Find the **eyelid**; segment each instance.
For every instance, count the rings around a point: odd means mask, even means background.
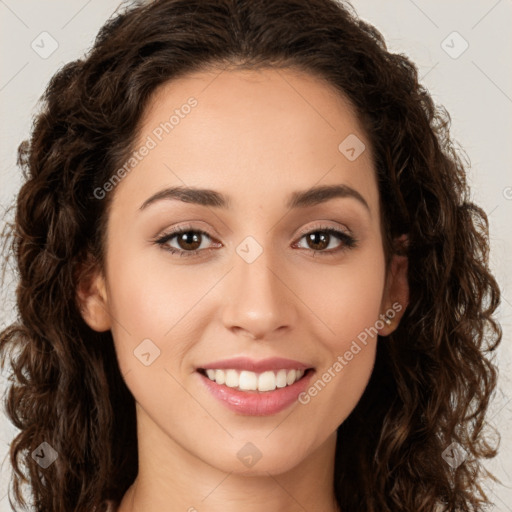
[[[322,224],[316,224],[300,230],[297,236],[301,237],[308,234],[312,232],[333,229],[340,231],[349,236],[354,237],[353,233],[347,228],[343,226],[343,227],[338,224],[334,225],[327,225],[326,223],[331,221],[320,220],[321,221],[317,221]]]
[[[178,225],[164,230],[160,233],[151,239],[152,242],[155,242],[164,238],[179,234],[183,232],[191,231],[203,234],[207,236],[211,239],[220,238],[214,229],[209,227],[205,228],[199,227],[196,223],[197,221],[190,221],[187,223]],[[216,234],[213,235],[208,231],[212,231]]]
[[[163,245],[170,240],[176,236],[183,233],[191,231],[192,232],[198,233],[207,237],[211,240],[215,240],[215,237],[210,234],[209,232],[198,227],[190,224],[186,224],[184,225],[180,225],[166,230],[152,239],[151,242]],[[195,250],[198,252],[203,252],[209,249],[202,249],[200,250]],[[194,251],[183,251],[189,253],[194,255]]]
[[[165,231],[152,239],[155,241],[174,234],[179,234],[185,231],[191,231],[198,232],[207,236],[211,239],[215,237],[214,236],[193,224],[191,222],[186,224],[177,226]],[[325,222],[331,222],[322,220],[317,222],[323,223],[322,225],[318,224],[301,229],[296,236],[301,237],[314,231],[328,229],[334,229],[342,231],[348,236],[354,236],[352,232],[348,228],[339,226],[339,224],[332,226],[325,225]]]
[[[351,249],[357,248],[359,245],[359,239],[355,237],[351,230],[347,228],[343,228],[338,225],[334,227],[325,223],[330,221],[319,221],[324,223],[319,225],[311,226],[309,228],[301,230],[298,235],[297,240],[292,246],[296,246],[302,239],[306,235],[317,232],[322,232],[327,233],[331,236],[339,240],[340,246],[334,249],[328,250],[320,250],[316,251],[313,249],[304,248],[308,253],[312,253],[314,255],[319,254],[325,257],[335,257]]]
[[[341,247],[329,251],[323,250],[316,251],[313,249],[302,249],[308,252],[323,254],[325,256],[335,256],[346,250],[358,246],[358,241],[349,229],[345,227],[326,225],[326,221],[317,221],[323,223],[303,228],[296,236],[296,240],[292,246],[295,246],[306,235],[316,232],[327,232],[338,239],[341,243]],[[209,252],[216,247],[209,247],[205,249],[197,249],[190,251],[165,246],[170,240],[176,236],[185,232],[190,231],[201,234],[213,241],[216,239],[206,231],[190,223],[174,227],[154,238],[152,242],[158,244],[165,250],[179,256],[197,256]],[[347,238],[340,237],[342,234]],[[222,245],[222,242],[216,241]]]

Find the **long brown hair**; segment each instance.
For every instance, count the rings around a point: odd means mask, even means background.
[[[26,177],[17,198],[14,221],[6,226],[4,243],[15,260],[19,281],[17,289],[18,321],[0,333],[1,366],[7,361],[6,348],[11,347],[12,382],[5,400],[6,411],[19,432],[10,448],[15,501],[22,505],[21,484],[29,483],[36,512],[103,511],[105,498],[119,502],[137,474],[136,422],[134,400],[118,370],[111,332],[95,333],[83,321],[76,298],[77,280],[104,264],[105,228],[112,192],[100,201],[92,192],[110,179],[133,149],[140,118],[156,87],[189,72],[212,68],[296,67],[326,80],[351,100],[371,142],[382,207],[383,230],[388,256],[400,234],[408,234],[410,304],[395,333],[379,342],[374,372],[358,405],[338,429],[334,482],[335,494],[342,511],[393,512],[428,512],[440,505],[447,511],[480,511],[488,501],[479,484],[486,471],[479,461],[497,455],[485,434],[485,417],[498,374],[490,356],[501,340],[501,329],[494,316],[501,294],[488,266],[488,222],[483,210],[470,201],[463,163],[449,135],[450,116],[443,107],[435,105],[427,90],[419,83],[416,66],[403,55],[390,53],[379,30],[359,19],[349,4],[328,0],[155,0],[117,14],[102,27],[92,49],[84,58],[66,64],[51,78],[29,139],[20,145],[17,160]],[[59,456],[44,471],[31,455],[45,441]],[[448,464],[444,454],[453,442],[461,446],[468,457],[460,465]]]

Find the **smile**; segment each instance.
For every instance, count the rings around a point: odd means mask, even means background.
[[[267,370],[261,373],[257,373],[249,370],[221,369],[211,368],[207,370],[199,368],[196,372],[208,394],[228,409],[236,414],[252,416],[267,416],[279,413],[297,403],[299,395],[308,388],[315,372],[313,368],[296,370],[292,369]]]
[[[305,370],[301,369],[280,369],[276,371],[266,371],[259,373],[245,370],[239,371],[235,369],[209,369],[205,370],[199,370],[212,381],[222,385],[242,391],[250,391],[267,392],[276,390],[276,388],[283,388],[292,385],[303,377]]]

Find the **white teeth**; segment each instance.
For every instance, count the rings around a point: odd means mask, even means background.
[[[242,390],[256,390],[258,387],[258,379],[257,375],[253,372],[247,371],[241,371],[239,378],[239,388]]]
[[[212,370],[214,373],[214,378],[212,379],[210,376],[211,380],[214,380],[219,384],[224,384],[226,380],[226,376],[224,371],[222,370]]]
[[[277,387],[280,388],[285,387],[287,384],[287,371],[283,369],[277,372],[276,383]]]
[[[293,384],[294,381],[295,383],[296,374],[296,370],[293,370],[293,369],[289,371],[287,375],[287,385],[289,385]]]
[[[230,369],[229,369],[225,371],[226,376],[225,381],[225,385],[229,387],[238,387],[239,385],[239,374],[236,370]]]
[[[272,391],[276,389],[291,385],[300,379],[304,375],[305,371],[292,369],[291,370],[281,369],[276,372],[272,371],[266,371],[260,374],[249,371],[240,371],[233,369],[221,370],[207,369],[206,373],[209,379],[219,384],[224,384],[229,387],[238,389],[244,391]]]
[[[270,391],[276,389],[276,376],[273,371],[267,371],[260,374],[258,378],[258,387],[257,385],[259,391]]]

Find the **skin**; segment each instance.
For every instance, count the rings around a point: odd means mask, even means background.
[[[344,354],[362,331],[372,326],[396,301],[404,307],[389,324],[378,330],[385,337],[396,328],[408,302],[407,259],[395,255],[386,271],[379,214],[379,196],[369,141],[348,101],[321,79],[290,69],[253,71],[203,71],[168,83],[155,91],[141,124],[137,146],[192,95],[199,103],[116,187],[108,220],[105,268],[79,287],[85,321],[96,331],[112,330],[120,370],[136,401],[139,465],[139,475],[119,506],[121,512],[200,511],[338,511],[332,490],[336,430],[356,406],[370,378],[375,359],[377,337],[369,337],[366,345],[308,404],[297,403],[272,416],[251,416],[235,413],[213,398],[203,385],[195,368],[208,362],[238,356],[260,359],[276,356],[300,360],[317,369],[313,383]],[[180,185],[213,189],[231,197],[229,209],[161,199],[141,211],[139,207],[151,196],[164,188]],[[288,209],[285,205],[289,194],[316,186],[344,184],[358,191],[368,204],[368,209],[354,197],[339,197],[308,208]],[[173,227],[206,230],[197,256],[181,257],[152,242]],[[332,235],[323,253],[303,235],[327,226],[353,234],[358,244],[350,249]],[[147,367],[132,354],[136,348],[147,337],[160,349],[160,355]],[[352,162],[337,147],[351,133],[365,143],[367,149]],[[247,263],[235,250],[247,236],[252,236],[264,251],[253,263]],[[236,454],[249,441],[261,452],[261,459],[251,467],[245,467]],[[188,246],[175,238],[166,244],[186,252]],[[324,253],[341,248],[333,257]]]

